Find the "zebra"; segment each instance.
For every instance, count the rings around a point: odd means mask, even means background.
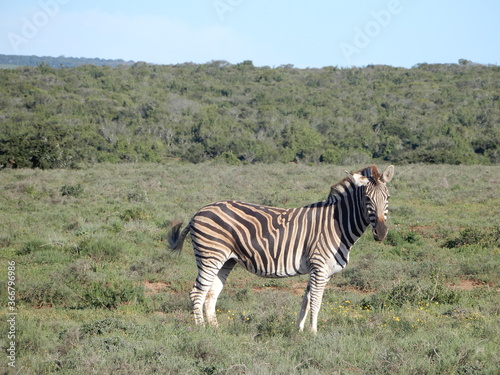
[[[238,264],[253,274],[269,278],[282,278],[310,273],[309,280],[305,291],[297,324],[299,330],[303,331],[308,313],[310,312],[310,331],[317,333],[317,321],[325,287],[332,276],[346,267],[349,261],[349,250],[371,224],[373,237],[377,241],[383,241],[388,232],[387,219],[389,194],[386,185],[393,178],[394,166],[388,166],[381,175],[376,166],[372,165],[353,173],[346,172],[348,176],[332,186],[326,200],[298,208],[286,209],[229,200],[212,203],[200,209],[192,218],[187,226],[181,231],[182,222],[173,223],[168,236],[168,243],[171,250],[180,252],[186,236],[190,233],[198,270],[198,274],[190,294],[195,324],[204,324],[203,306],[209,324],[217,326],[215,307],[219,295],[231,270]]]

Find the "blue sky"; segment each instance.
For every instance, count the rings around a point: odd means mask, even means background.
[[[462,58],[485,64],[498,64],[500,60],[500,0],[341,0],[298,1],[294,0],[144,0],[137,1],[113,0],[28,0],[10,1],[0,0],[0,53],[7,54],[82,57],[117,58],[163,64],[175,64],[187,62],[204,63],[213,60],[225,60],[235,64],[249,59],[257,66],[277,66],[290,63],[299,68],[312,67],[337,66],[342,67],[375,64],[409,67],[419,63],[456,63]]]

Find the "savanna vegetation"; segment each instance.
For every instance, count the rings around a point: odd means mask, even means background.
[[[366,163],[371,160],[395,163],[497,164],[500,160],[498,146],[500,142],[499,67],[474,64],[461,59],[459,64],[420,64],[410,69],[381,66],[358,68],[325,67],[320,69],[297,69],[289,65],[274,67],[255,67],[250,60],[235,65],[220,60],[204,64],[184,64],[164,66],[139,63],[114,67],[89,65],[56,69],[43,62],[40,66],[0,70],[0,165],[13,158],[19,167],[70,168],[103,162],[156,162],[174,158],[196,163],[219,158],[233,164],[301,161],[311,163],[340,164]]]
[[[233,165],[214,161],[200,164],[166,161],[162,163],[122,164],[103,163],[76,170],[11,169],[0,172],[0,247],[2,317],[0,321],[1,371],[8,374],[202,374],[498,374],[500,338],[498,292],[500,285],[500,198],[498,194],[499,166],[398,165],[390,187],[389,238],[377,244],[368,233],[355,245],[349,266],[333,278],[325,294],[317,336],[298,332],[294,324],[307,278],[261,279],[237,267],[230,276],[218,303],[219,329],[194,327],[188,295],[197,272],[189,242],[179,257],[167,251],[164,238],[172,220],[188,220],[197,209],[212,201],[231,198],[284,207],[294,207],[325,199],[330,185],[343,178],[343,169],[355,170],[367,165],[338,166],[319,164],[265,164]],[[16,368],[7,367],[7,285],[8,261],[16,263]],[[37,70],[24,70],[23,77],[38,76],[43,74]],[[147,66],[138,70],[151,75],[155,68]],[[57,81],[60,73],[51,71],[48,76]],[[78,99],[67,91],[69,101]],[[36,115],[26,110],[20,116]],[[85,67],[79,74],[96,68]],[[121,70],[110,70],[105,73],[116,74]],[[250,105],[250,116],[257,115]]]

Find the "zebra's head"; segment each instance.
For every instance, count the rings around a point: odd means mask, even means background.
[[[363,188],[368,218],[372,226],[372,232],[375,240],[380,241],[384,240],[388,231],[387,221],[388,205],[388,199],[390,195],[386,185],[393,178],[394,172],[394,166],[389,165],[381,175],[376,166],[371,166],[365,169],[355,173],[348,173],[352,182],[357,186]]]

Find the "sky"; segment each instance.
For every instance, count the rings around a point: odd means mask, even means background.
[[[0,54],[79,57],[130,60],[159,64],[204,63],[216,60],[224,60],[234,64],[249,60],[256,66],[274,67],[290,64],[298,68],[318,68],[326,66],[349,67],[382,64],[409,68],[420,63],[457,63],[460,58],[478,63],[499,65],[500,59],[500,0],[310,0],[135,0],[0,0]]]

